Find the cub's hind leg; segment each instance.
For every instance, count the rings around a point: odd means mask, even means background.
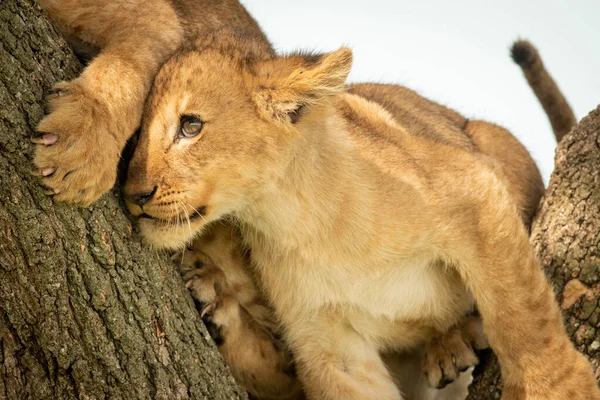
[[[507,130],[497,125],[484,121],[469,121],[465,128],[465,132],[471,137],[477,149],[488,157],[488,163],[496,175],[505,185],[508,190],[511,199],[517,207],[520,216],[527,229],[529,230],[540,200],[544,193],[544,184],[540,173],[533,159],[525,147]]]
[[[583,355],[577,352],[566,333],[561,314],[553,292],[535,256],[522,221],[506,188],[489,170],[483,169],[474,172],[454,175],[456,179],[446,186],[448,207],[441,207],[444,221],[454,219],[450,228],[440,233],[439,243],[445,242],[444,255],[459,273],[474,297],[483,322],[485,333],[502,369],[503,386],[503,399],[553,400],[566,399],[600,399],[600,392],[591,367]],[[449,213],[457,205],[466,206],[459,216]],[[464,171],[473,170],[472,163],[477,160],[465,159]]]
[[[94,58],[79,77],[71,81],[58,83],[48,100],[50,113],[37,126],[38,136],[32,140],[37,144],[34,162],[45,185],[51,189],[57,199],[86,206],[94,201],[114,184],[120,155],[128,139],[140,124],[143,105],[156,72],[164,60],[174,51],[181,41],[182,33],[176,13],[166,0],[111,2],[93,0],[42,0],[41,3],[67,36],[74,37],[101,50],[100,54]]]

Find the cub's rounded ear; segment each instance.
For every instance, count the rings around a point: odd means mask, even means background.
[[[329,98],[345,90],[345,82],[350,71],[352,63],[352,51],[347,48],[341,48],[334,52],[323,54],[295,54],[283,57],[278,57],[258,64],[255,69],[257,81],[255,87],[253,98],[263,118],[271,119],[288,124],[295,124],[300,120],[306,109],[321,104]]]

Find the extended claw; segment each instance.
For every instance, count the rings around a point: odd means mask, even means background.
[[[206,314],[207,315],[211,316],[210,315],[214,314],[217,305],[213,301],[213,303],[206,304],[203,308],[200,314],[201,318],[204,318]]]
[[[54,144],[58,141],[59,137],[58,135],[54,134],[41,133],[39,134],[31,137],[31,141],[36,144],[42,144],[47,146],[50,145]]]

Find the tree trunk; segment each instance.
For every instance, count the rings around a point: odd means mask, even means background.
[[[578,350],[587,355],[595,369],[596,378],[600,381],[600,106],[578,124],[561,142],[556,152],[554,172],[533,226],[531,240],[540,261],[555,289],[558,301],[563,310],[567,331]],[[500,398],[501,389],[499,368],[494,357],[488,354],[482,364],[483,368],[471,388],[469,399],[493,399]]]
[[[246,399],[246,394],[235,384],[203,325],[191,299],[170,259],[143,246],[116,195],[109,193],[88,210],[54,203],[30,172],[33,147],[28,138],[43,115],[43,97],[56,81],[73,78],[81,67],[65,43],[33,0],[0,0],[0,399],[66,399],[75,398],[98,399],[198,398],[213,399]]]

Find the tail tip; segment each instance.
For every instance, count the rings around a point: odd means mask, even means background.
[[[513,45],[511,49],[511,56],[513,61],[523,68],[530,67],[535,61],[537,57],[537,50],[529,41],[525,40],[517,40]]]

